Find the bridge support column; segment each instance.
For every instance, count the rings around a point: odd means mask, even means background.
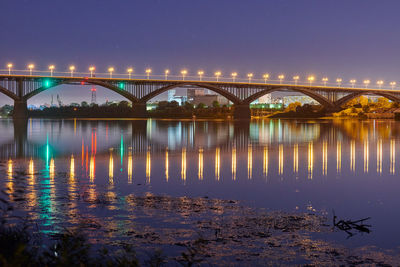
[[[249,119],[251,118],[251,114],[250,105],[248,104],[234,104],[234,111],[233,113],[234,119]]]
[[[138,118],[146,118],[148,116],[146,107],[146,103],[142,103],[141,102],[137,103],[132,103],[132,109],[133,109],[132,113],[133,117]]]
[[[16,119],[26,119],[28,116],[27,101],[25,100],[16,100],[14,101],[13,118]]]
[[[28,119],[24,118],[20,118],[18,119],[14,118],[13,120],[14,132],[14,141],[16,148],[16,157],[18,158],[22,158],[25,156],[27,137],[27,131]]]

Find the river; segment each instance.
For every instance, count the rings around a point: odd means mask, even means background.
[[[201,198],[238,201],[241,205],[263,211],[281,211],[293,213],[311,213],[323,216],[331,223],[334,210],[338,218],[357,219],[370,217],[371,234],[358,234],[350,238],[343,232],[338,231],[320,238],[354,248],[365,246],[374,246],[384,249],[394,249],[399,245],[400,203],[400,122],[389,120],[253,120],[249,122],[186,120],[68,120],[34,119],[14,124],[13,120],[1,119],[0,124],[0,157],[3,164],[1,170],[0,187],[11,192],[11,199],[31,219],[36,222],[41,232],[54,232],[58,229],[80,223],[83,217],[98,222],[104,222],[117,228],[129,228],[136,219],[150,225],[162,223],[135,214],[135,208],[127,205],[129,196],[150,196]],[[12,199],[17,187],[23,191],[24,201]],[[84,198],[101,200],[84,205],[79,200]],[[117,234],[109,232],[106,237],[117,238]],[[102,209],[103,202],[110,204],[106,209]]]

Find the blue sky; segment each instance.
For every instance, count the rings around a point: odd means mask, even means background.
[[[0,65],[4,67],[7,62],[13,62],[16,68],[24,69],[29,62],[34,62],[39,69],[46,69],[49,64],[55,64],[58,69],[66,69],[72,63],[80,70],[85,72],[91,63],[104,73],[110,65],[123,72],[127,66],[133,66],[136,72],[144,72],[144,68],[151,67],[154,73],[161,73],[166,67],[176,74],[184,67],[192,74],[203,68],[208,74],[220,69],[225,76],[234,71],[245,76],[249,71],[259,76],[266,71],[274,75],[284,73],[288,76],[296,74],[303,76],[313,74],[319,77],[326,75],[332,79],[340,76],[345,80],[354,78],[360,81],[366,78],[373,80],[397,81],[400,64],[399,55],[400,40],[398,12],[400,8],[400,1],[342,0],[251,0],[247,1],[229,0],[159,0],[134,1],[130,0],[107,1],[103,0],[68,1],[56,0],[3,0],[0,5],[1,13],[0,20],[2,40],[0,44]],[[38,95],[31,102],[49,102],[51,94],[60,94],[65,102],[85,100],[90,102],[90,87],[82,90],[65,87]],[[122,99],[117,95],[99,88],[98,101]],[[10,101],[4,96],[0,96],[0,104]]]

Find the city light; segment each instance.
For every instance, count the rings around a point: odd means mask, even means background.
[[[204,75],[204,71],[200,70],[198,72],[200,82],[201,80],[202,82],[202,76]]]
[[[267,73],[263,74],[264,82],[265,83],[267,83],[268,78],[269,80],[269,75],[270,74]]]
[[[283,74],[280,74],[278,77],[278,78],[280,82],[281,85],[282,83],[282,82],[285,77]]]
[[[186,69],[182,69],[184,70],[181,70],[182,80],[185,80],[185,77],[187,74],[188,73]]]
[[[131,80],[132,71],[133,73],[133,68],[128,68],[127,71],[129,80],[130,78]]]
[[[251,83],[251,80],[253,76],[253,73],[248,73],[247,75],[249,83]]]
[[[370,80],[364,80],[363,82],[365,86],[366,89],[370,83]]]
[[[108,71],[110,74],[110,78],[112,78],[112,74],[114,71],[114,67],[110,67],[109,66]]]
[[[299,78],[299,76],[295,75],[297,76],[293,76],[293,79],[295,83],[295,85],[297,85]]]
[[[351,79],[350,82],[350,83],[352,86],[353,89],[355,86],[356,80],[355,79]]]
[[[379,80],[376,82],[379,88],[380,90],[383,84],[384,84],[383,80]]]
[[[311,87],[313,80],[314,82],[315,78],[314,76],[310,76],[307,78],[308,80]]]
[[[50,87],[51,83],[51,81],[50,80],[46,80],[44,81],[44,85],[46,88]]]
[[[150,77],[150,75],[152,71],[152,69],[148,68],[145,70],[147,77],[148,80]]]
[[[9,75],[11,75],[11,70],[13,66],[13,64],[12,63],[8,63],[7,66]]]
[[[292,84],[296,86],[300,84],[307,84],[311,86],[317,81],[316,76],[312,75],[308,76],[306,81],[301,81],[299,75],[291,76],[293,80]],[[111,79],[118,74],[119,75],[125,75],[115,71],[115,67],[109,67],[107,70],[108,74],[99,74]],[[34,75],[35,71],[41,73],[47,71],[39,70],[35,70],[35,65],[31,63],[26,66],[30,76]],[[14,67],[13,63],[8,63],[3,71],[7,71],[8,75],[12,75]],[[50,73],[49,77],[57,76],[55,71],[56,67],[54,64],[48,66],[48,70]],[[180,72],[183,81],[190,77],[187,69],[182,69]],[[76,67],[73,65],[69,65],[69,77],[75,77]],[[129,79],[132,79],[134,70],[131,66],[126,69],[125,76],[127,73]],[[261,75],[264,82],[266,85],[271,77],[269,73],[265,73]],[[90,65],[89,69],[91,78],[95,77],[96,66]],[[219,82],[222,76],[222,72],[218,70],[219,71],[214,72],[215,81]],[[237,82],[239,78],[238,72],[232,72],[231,75],[232,82]],[[376,80],[376,87],[371,87],[382,89],[385,83],[383,80]],[[197,73],[199,81],[203,81],[205,72],[202,70],[198,70]],[[335,79],[337,88],[345,85],[342,78]],[[279,84],[283,84],[286,78],[284,74],[277,75]],[[350,79],[348,84],[350,88],[355,88],[357,81],[356,79]],[[148,67],[145,71],[146,78],[149,80],[152,73],[152,69]],[[248,83],[252,83],[255,76],[252,72],[247,74]],[[166,81],[168,79],[171,72],[169,69],[165,69],[163,74]],[[328,77],[324,76],[321,80],[321,84],[326,87],[328,83]],[[387,84],[393,90],[397,88],[397,83],[393,81]],[[371,83],[370,80],[363,80],[364,87],[368,88]],[[208,78],[208,80],[213,80],[212,78]]]
[[[231,72],[232,80],[234,83],[238,74],[237,73],[237,72],[233,72],[232,74]]]
[[[343,78],[337,78],[336,81],[338,85],[338,87],[341,87],[342,79]]]
[[[94,74],[95,68],[94,66],[90,66],[89,69],[90,73],[90,77],[92,78]]]
[[[30,74],[30,76],[32,76],[32,72],[35,66],[34,64],[29,64],[28,67]]]
[[[219,77],[221,76],[221,72],[220,71],[216,71],[218,72],[215,72],[215,74],[217,82],[219,81]]]
[[[322,81],[324,84],[324,86],[326,86],[328,81],[328,78],[327,77],[323,77],[322,80]]]
[[[73,77],[74,69],[75,71],[75,66],[71,65],[69,68],[70,72],[70,76]]]
[[[50,71],[50,76],[52,77],[53,76],[53,72],[55,68],[55,66],[53,65],[51,65],[48,67]]]

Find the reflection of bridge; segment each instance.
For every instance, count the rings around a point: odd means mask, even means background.
[[[223,123],[203,121],[174,121],[152,120],[113,121],[71,120],[36,120],[11,120],[0,127],[12,128],[12,122],[14,127],[14,133],[4,137],[5,143],[0,144],[0,158],[12,158],[43,157],[46,153],[46,148],[50,147],[51,153],[56,153],[57,157],[80,154],[83,145],[88,152],[95,150],[97,155],[108,154],[110,147],[123,153],[127,153],[131,150],[137,154],[143,154],[150,150],[154,152],[163,152],[166,148],[170,151],[180,151],[184,147],[187,151],[208,150],[213,150],[217,147],[223,151],[235,148],[239,151],[244,150],[250,145],[257,147],[261,145],[275,146],[287,143],[306,143],[312,141],[316,142],[321,139],[329,139],[329,129],[319,124],[284,123],[276,121],[263,124],[246,121]],[[37,123],[40,128],[40,135],[31,136],[31,133]],[[112,136],[109,132],[107,142],[105,139],[106,129],[116,133]]]
[[[132,102],[133,108],[133,115],[139,117],[146,117],[146,102],[152,98],[166,91],[180,87],[197,87],[209,89],[225,97],[234,104],[234,114],[235,118],[250,118],[250,103],[262,96],[275,91],[293,91],[301,93],[315,99],[329,111],[335,111],[340,110],[342,105],[356,97],[370,94],[385,97],[393,101],[400,102],[400,90],[376,89],[323,86],[315,86],[284,84],[275,84],[201,81],[168,80],[122,79],[100,78],[74,77],[53,77],[33,76],[11,75],[0,75],[0,92],[8,96],[14,100],[14,113],[17,118],[27,116],[27,100],[32,97],[44,91],[59,85],[68,84],[78,85],[85,84],[92,84],[104,87],[117,93],[123,96]]]

